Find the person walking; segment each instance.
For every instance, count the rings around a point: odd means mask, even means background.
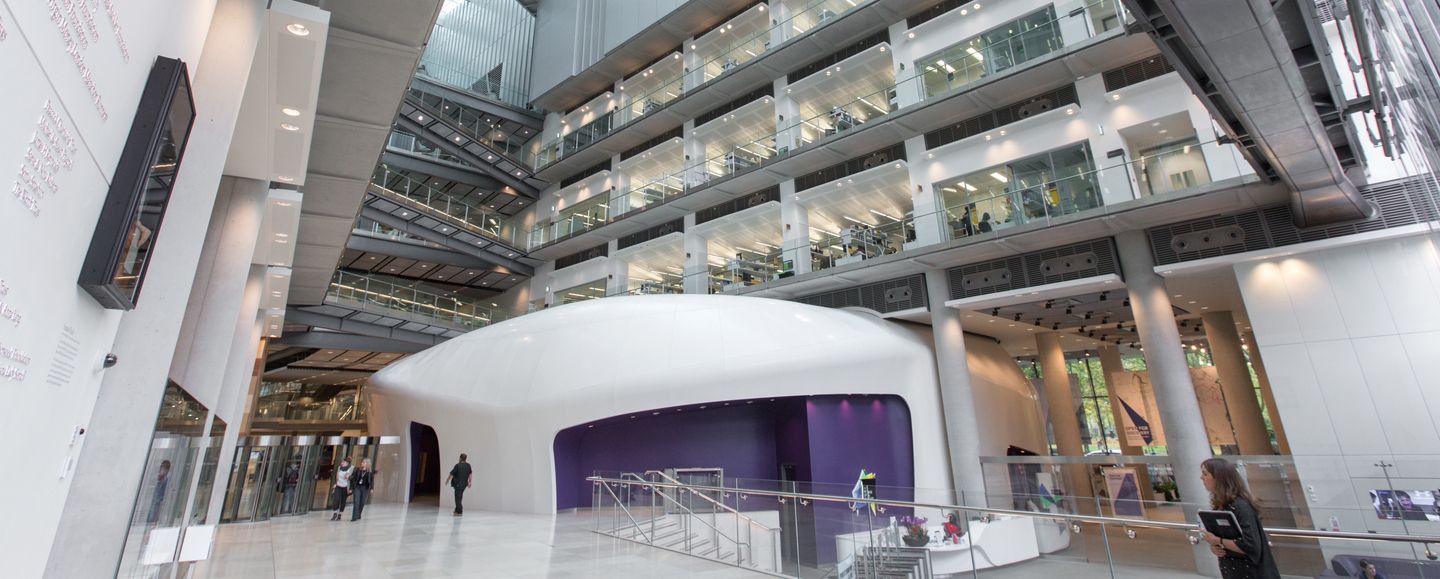
[[[359,467],[351,474],[350,483],[351,490],[354,496],[351,522],[361,520],[364,507],[368,501],[368,497],[373,486],[374,472],[371,468],[370,460],[366,458],[361,461]]]
[[[1233,513],[1240,527],[1240,537],[1236,539],[1224,539],[1207,531],[1203,538],[1211,547],[1211,552],[1218,557],[1221,574],[1224,579],[1282,579],[1260,520],[1255,500],[1233,464],[1224,458],[1212,458],[1202,462],[1202,482],[1211,496],[1211,507],[1216,510],[1225,510]]]
[[[451,485],[454,490],[455,507],[452,516],[463,516],[463,510],[462,500],[465,490],[471,487],[473,482],[473,467],[467,462],[468,456],[462,452],[459,456],[459,462],[452,468],[447,479],[447,484]]]
[[[347,497],[349,496],[350,480],[354,470],[348,457],[342,460],[340,467],[335,469],[334,474],[334,487],[332,493],[332,501],[335,505],[335,509],[331,518],[332,521],[336,521],[341,520]]]

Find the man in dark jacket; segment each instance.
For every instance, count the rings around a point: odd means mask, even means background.
[[[374,473],[369,458],[362,460],[359,466],[351,475],[350,486],[353,496],[352,521],[357,521],[361,519],[364,506],[368,501],[368,495],[373,486]]]
[[[453,513],[454,517],[463,515],[463,507],[462,503],[464,491],[472,485],[473,469],[467,461],[467,455],[463,453],[459,457],[459,462],[452,468],[447,479],[447,484],[451,485],[454,490],[455,507]]]

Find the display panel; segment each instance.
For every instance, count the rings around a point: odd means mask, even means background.
[[[186,65],[182,61],[160,57],[153,66],[91,242],[78,283],[106,309],[134,309],[139,295],[195,117],[194,104]]]

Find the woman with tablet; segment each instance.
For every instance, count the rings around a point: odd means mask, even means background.
[[[1234,526],[1233,532],[1224,532],[1224,538],[1208,525],[1204,538],[1218,558],[1222,577],[1226,579],[1280,579],[1280,573],[1259,518],[1256,502],[1233,464],[1222,458],[1212,458],[1202,462],[1202,482],[1211,496],[1211,507],[1217,511],[1224,511],[1233,516]]]

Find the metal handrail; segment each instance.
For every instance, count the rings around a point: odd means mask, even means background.
[[[713,530],[718,537],[729,540],[735,544],[738,558],[741,551],[742,544],[738,537],[732,538],[726,535],[715,526],[701,519],[694,511],[680,503],[678,500],[663,493],[654,493],[669,501],[688,515],[686,532],[687,536],[686,541],[689,542],[688,531],[688,521],[693,520],[697,521]],[[622,479],[617,479],[616,482],[629,485],[638,482],[643,486],[661,486],[654,482],[641,480],[637,481],[626,481]],[[686,485],[680,484],[675,485],[663,485],[668,488],[687,489]],[[627,507],[621,506],[621,509],[626,511],[628,517],[630,512]],[[614,496],[614,491],[608,491]],[[616,499],[618,504],[618,496]],[[648,538],[646,542],[650,542]],[[633,522],[633,517],[630,517]]]
[[[665,483],[647,482],[651,486],[711,491],[726,493],[732,492],[755,495],[863,505],[869,505],[968,511],[986,514],[1066,521],[1073,523],[1087,523],[1128,527],[1177,530],[1197,533],[1200,529],[1197,523],[1186,523],[1060,513],[1045,513],[1007,509],[897,500],[859,499],[848,496],[842,496],[695,485],[677,485]],[[1385,541],[1427,544],[1440,542],[1440,536],[1410,535],[1387,533],[1365,533],[1287,528],[1267,528],[1266,535],[1301,538],[1373,541]],[[596,476],[585,479],[593,482],[626,484],[635,484],[631,481],[605,478]]]
[[[621,509],[625,512],[627,517],[635,528],[645,539],[647,543],[651,542],[650,536],[643,530],[638,522],[634,518],[628,508],[622,506]],[[619,497],[615,493],[607,484],[606,490],[612,497],[614,499],[617,506],[621,504]]]
[[[771,532],[776,530],[761,523],[748,516],[744,515],[737,510],[726,505],[702,493],[692,493],[728,512],[732,513],[764,531]],[[655,474],[682,488],[689,488],[693,490],[698,487],[687,483],[683,483],[661,471],[651,470],[645,472],[646,475]]]

